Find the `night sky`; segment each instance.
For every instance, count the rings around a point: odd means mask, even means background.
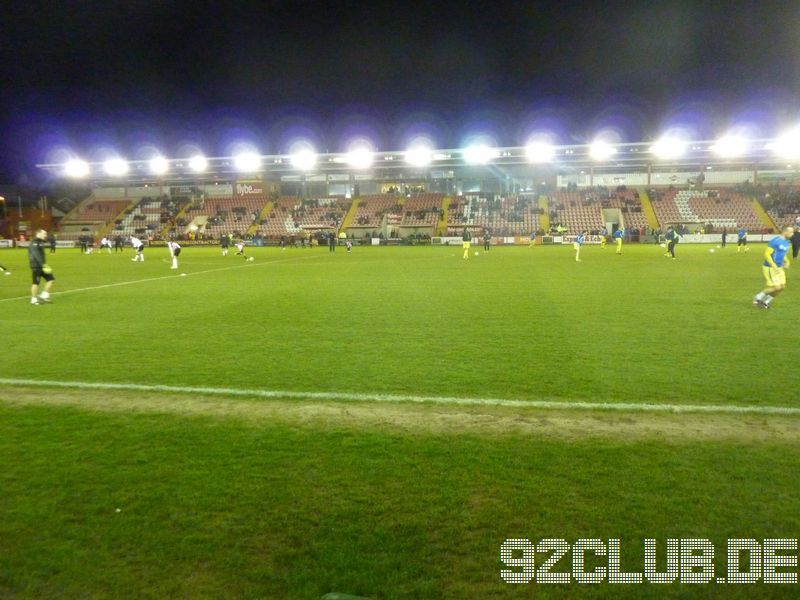
[[[666,126],[685,121],[707,139],[741,120],[756,124],[765,136],[800,118],[800,2],[730,1],[525,2],[489,1],[381,2],[129,0],[125,2],[85,0],[62,2],[30,0],[6,3],[0,15],[1,82],[0,182],[14,182],[36,171],[32,164],[52,158],[52,147],[69,147],[89,158],[98,146],[114,147],[131,159],[148,143],[173,157],[190,144],[210,155],[224,154],[234,139],[247,139],[263,152],[285,152],[294,137],[310,137],[320,150],[343,151],[349,136],[366,131],[380,149],[401,149],[413,133],[428,132],[439,147],[457,147],[472,133],[490,133],[497,144],[522,144],[532,131],[549,130],[563,143],[583,142],[605,127],[613,127],[627,142],[651,138]]]

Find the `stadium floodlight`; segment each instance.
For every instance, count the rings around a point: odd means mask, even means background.
[[[462,154],[465,161],[469,164],[480,165],[489,163],[493,159],[499,157],[499,151],[484,144],[473,144],[464,149]]]
[[[682,157],[686,152],[688,145],[686,141],[678,138],[665,136],[656,141],[650,148],[650,152],[655,155],[658,159],[667,160],[676,159]]]
[[[107,175],[112,176],[121,176],[127,173],[129,169],[129,165],[125,160],[118,158],[113,158],[105,161],[104,164],[104,169]]]
[[[64,166],[64,174],[69,177],[74,178],[81,178],[86,176],[90,173],[90,168],[87,162],[80,159],[70,159]]]
[[[365,169],[371,167],[373,160],[373,152],[369,149],[365,147],[358,147],[360,148],[355,148],[349,151],[346,156],[346,162],[352,167],[358,169]]]
[[[589,154],[592,159],[598,161],[603,161],[608,159],[614,155],[617,151],[611,144],[603,140],[596,140],[589,146]]]
[[[534,141],[526,145],[525,150],[525,154],[528,160],[533,163],[546,163],[551,161],[555,154],[555,148],[549,143],[538,141]]]
[[[727,135],[719,139],[716,143],[711,146],[711,150],[718,156],[722,158],[734,158],[742,156],[748,152],[749,142],[744,136],[733,135]]]
[[[419,145],[406,150],[405,157],[406,162],[413,166],[420,167],[427,167],[433,160],[433,154],[431,149],[427,146]]]
[[[162,156],[156,156],[151,158],[149,162],[149,167],[152,174],[159,175],[163,175],[168,171],[169,167],[169,163],[167,159]]]
[[[189,161],[189,166],[191,170],[197,173],[204,172],[207,168],[208,162],[205,156],[201,155],[196,155],[191,157]]]
[[[305,171],[313,169],[317,161],[316,153],[309,149],[302,149],[290,155],[290,162],[293,167]]]
[[[254,172],[260,169],[261,162],[261,158],[258,154],[251,152],[244,152],[234,156],[234,165],[237,170],[241,172]]]
[[[800,158],[800,128],[796,128],[786,132],[777,138],[771,145],[772,150],[781,158],[792,160]]]

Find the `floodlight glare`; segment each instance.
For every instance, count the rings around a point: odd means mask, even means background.
[[[241,172],[252,172],[257,171],[260,167],[261,161],[261,157],[257,154],[250,152],[244,152],[234,157],[234,164],[236,169]]]
[[[104,169],[106,173],[111,176],[121,176],[126,174],[129,169],[128,163],[124,160],[119,158],[115,158],[104,161]]]
[[[201,172],[205,171],[208,165],[208,162],[205,156],[199,155],[194,155],[189,161],[189,166],[192,171],[197,172]]]
[[[715,144],[711,146],[711,150],[717,155],[722,158],[733,158],[742,156],[747,152],[749,144],[747,139],[738,135],[726,135],[718,140]]]
[[[305,171],[313,169],[317,161],[317,157],[315,153],[307,148],[294,153],[290,157],[290,162],[293,167]]]
[[[66,176],[74,178],[81,178],[86,176],[89,174],[90,168],[88,163],[79,159],[70,159],[64,166],[64,172]]]
[[[465,161],[470,164],[481,165],[486,164],[499,156],[499,152],[495,149],[483,144],[477,144],[469,146],[463,150],[463,156]]]
[[[348,152],[346,158],[347,163],[352,167],[358,169],[365,169],[371,167],[373,160],[373,155],[372,151],[366,148],[357,148]]]
[[[551,161],[555,154],[555,149],[552,145],[545,142],[530,142],[525,148],[525,153],[528,160],[534,163],[546,163]]]
[[[772,145],[773,151],[780,157],[786,159],[795,159],[800,158],[800,128],[795,129],[787,132],[778,137]]]
[[[672,137],[663,137],[650,146],[650,152],[660,159],[664,160],[677,159],[684,155],[687,149],[688,144],[683,140]]]
[[[598,161],[607,160],[616,153],[616,149],[610,144],[602,140],[597,140],[590,145],[589,150],[589,154],[592,159]]]
[[[433,155],[431,149],[426,146],[415,146],[406,151],[405,155],[405,159],[410,165],[418,167],[424,167],[429,165],[433,159]]]
[[[169,165],[168,160],[162,156],[156,156],[151,158],[149,162],[149,166],[151,173],[158,175],[162,175],[168,171]]]

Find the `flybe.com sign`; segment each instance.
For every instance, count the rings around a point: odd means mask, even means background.
[[[237,183],[235,189],[235,193],[240,196],[257,195],[264,195],[264,188],[262,182],[253,183]]]

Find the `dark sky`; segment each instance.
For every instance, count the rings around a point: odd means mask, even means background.
[[[652,137],[665,125],[689,118],[701,135],[710,136],[742,117],[760,122],[766,133],[798,117],[800,82],[800,2],[678,1],[535,2],[495,0],[391,2],[284,1],[78,0],[67,1],[15,0],[0,12],[2,138],[0,142],[0,180],[15,181],[54,146],[67,145],[88,156],[97,145],[113,146],[132,159],[145,141],[174,156],[185,142],[197,145],[210,155],[224,154],[228,141],[243,135],[265,152],[282,151],[297,132],[312,137],[320,149],[342,150],[347,136],[361,125],[369,127],[380,149],[399,149],[420,123],[426,124],[440,146],[457,146],[472,132],[489,130],[500,144],[521,144],[532,129],[552,129],[563,143],[585,140],[602,127],[613,126],[630,142]]]

